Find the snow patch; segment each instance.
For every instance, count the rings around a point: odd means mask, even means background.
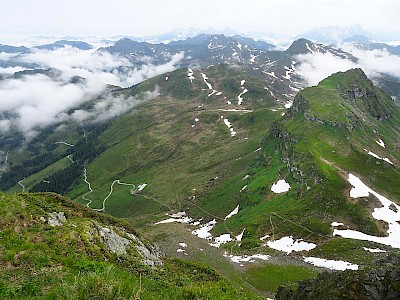
[[[141,183],[143,184],[139,184],[137,188],[137,192],[141,192],[147,185],[146,183]]]
[[[284,105],[285,108],[289,108],[292,107],[293,103],[293,101],[287,101]]]
[[[345,261],[339,260],[338,261],[334,260],[328,260],[320,258],[312,257],[304,257],[304,261],[311,264],[315,266],[327,268],[333,270],[338,270],[343,271],[347,269],[354,270],[358,270],[358,266],[357,264],[353,264]]]
[[[285,252],[289,254],[294,251],[294,252],[305,251],[309,251],[315,248],[317,245],[313,243],[304,242],[302,239],[294,240],[292,236],[288,237],[288,236],[275,241],[269,241],[267,242],[267,246],[273,249]]]
[[[214,239],[214,243],[210,243],[209,245],[214,247],[219,248],[221,244],[224,244],[233,241],[230,234],[222,234]]]
[[[385,148],[385,144],[382,140],[381,138],[379,141],[376,141],[377,144],[384,148]]]
[[[278,181],[272,185],[271,190],[272,192],[277,193],[277,194],[286,192],[291,188],[289,184],[284,180],[286,179],[284,179],[278,180]]]
[[[194,73],[192,69],[188,68],[188,72],[187,75],[191,82],[194,82],[192,81],[196,78],[192,75],[194,75]]]
[[[239,95],[237,98],[238,98],[238,105],[241,105],[243,101],[243,97],[242,96],[249,91],[247,90],[249,89],[244,89]]]
[[[227,118],[224,118],[224,123],[229,129],[232,137],[233,137],[237,134],[236,133],[233,128],[232,125]]]
[[[244,228],[240,234],[235,237],[237,241],[241,241],[243,237],[243,235],[246,229]]]
[[[377,248],[371,248],[363,247],[364,250],[372,253],[383,253],[387,252],[387,251]]]
[[[183,248],[187,248],[187,244],[185,243],[179,243],[179,246]]]
[[[332,222],[331,225],[333,227],[343,226],[344,224],[340,222]]]
[[[233,216],[237,214],[239,210],[239,204],[238,204],[235,209],[228,214],[224,219],[225,220],[226,220]]]
[[[178,223],[182,223],[189,224],[194,221],[193,220],[192,218],[187,217],[185,212],[180,212],[173,214],[169,215],[170,217],[170,218],[156,223],[153,225],[172,223],[176,222]]]
[[[270,72],[265,72],[265,74],[269,75],[277,79],[278,79],[274,73],[275,72],[272,72],[268,73]]]
[[[192,231],[192,234],[199,237],[200,238],[204,239],[208,239],[208,240],[212,239],[212,236],[210,232],[217,223],[217,222],[214,218],[213,220],[203,225],[198,229]]]
[[[213,90],[212,85],[207,81],[208,79],[207,75],[203,73],[201,73],[201,74],[203,78],[203,80],[206,84],[208,88],[208,89]]]
[[[363,150],[366,152],[367,152],[367,154],[372,156],[378,159],[383,160],[393,165],[393,163],[387,158],[382,158],[376,154],[366,149]]]
[[[372,216],[377,220],[386,222],[388,225],[387,236],[383,237],[374,236],[353,230],[344,230],[334,229],[333,236],[338,235],[347,238],[369,241],[391,246],[391,247],[400,249],[400,206],[374,191],[367,186],[356,176],[350,173],[348,180],[353,187],[350,191],[350,196],[353,198],[366,197],[372,194],[381,202],[382,206],[374,209]]]
[[[242,256],[226,255],[228,254],[226,252],[223,256],[229,258],[231,261],[237,263],[242,265],[240,266],[244,266],[240,263],[245,262],[255,262],[255,259],[264,260],[264,261],[269,260],[270,256],[269,255],[259,254],[255,254],[250,256],[246,255]]]

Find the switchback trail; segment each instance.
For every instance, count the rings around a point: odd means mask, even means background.
[[[92,202],[93,201],[85,197],[94,191],[93,190],[91,187],[91,186],[90,182],[87,179],[87,171],[85,167],[84,169],[84,182],[88,185],[89,191],[82,196],[82,199],[89,202],[85,205],[90,208],[90,205]]]
[[[21,183],[23,179],[19,181],[18,180],[18,184],[22,187],[22,192],[25,192],[25,186]]]
[[[132,186],[132,192],[134,188],[135,189],[136,186],[133,184],[121,182],[118,178],[118,180],[114,180],[111,185],[109,194],[105,197],[102,203],[102,207],[101,209],[97,209],[93,208],[93,210],[100,211],[104,211],[105,209],[105,204],[107,200],[111,195],[113,191],[113,187],[115,183],[116,183],[121,185]],[[133,195],[133,192],[132,193]]]

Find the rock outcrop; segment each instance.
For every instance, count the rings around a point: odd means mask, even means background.
[[[48,223],[49,225],[53,227],[58,226],[62,226],[66,221],[65,213],[63,212],[51,212],[50,214],[49,212]]]

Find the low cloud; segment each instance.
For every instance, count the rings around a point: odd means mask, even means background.
[[[321,53],[298,55],[296,59],[300,64],[297,68],[300,75],[304,78],[308,85],[317,85],[320,81],[334,73],[341,71],[346,71],[352,68],[359,68],[363,69],[367,76],[372,79],[379,77],[381,73],[387,74],[395,77],[400,78],[400,70],[398,67],[400,64],[400,56],[390,54],[390,53],[385,50],[361,50],[349,44],[341,44],[340,48],[358,58],[357,63],[342,59],[329,53],[322,54]]]
[[[173,71],[184,57],[183,53],[172,55],[170,61],[161,65],[148,64],[138,68],[132,65],[127,58],[111,54],[107,52],[99,52],[92,50],[81,50],[69,47],[65,47],[53,51],[43,50],[36,50],[30,53],[16,57],[21,64],[34,64],[43,69],[57,69],[51,74],[45,74],[26,75],[17,78],[8,76],[14,72],[24,70],[18,67],[12,67],[0,68],[0,72],[7,78],[0,81],[0,133],[6,133],[13,129],[20,130],[28,140],[33,137],[42,129],[50,125],[61,123],[70,120],[81,122],[90,121],[102,121],[126,112],[141,102],[154,98],[158,90],[147,93],[141,99],[120,97],[114,97],[106,91],[109,85],[128,87],[138,83],[146,79],[166,72]],[[93,107],[89,110],[76,110],[68,114],[67,112],[92,99],[98,99]],[[2,56],[3,60],[12,59],[15,64],[15,57]]]
[[[69,117],[80,123],[88,121],[95,122],[101,122],[106,120],[117,116],[128,111],[142,103],[149,100],[156,98],[160,91],[157,86],[154,91],[148,91],[144,93],[138,98],[130,96],[129,97],[121,96],[115,97],[110,94],[108,94],[97,102],[92,109],[88,110],[84,110],[78,109],[73,112]]]

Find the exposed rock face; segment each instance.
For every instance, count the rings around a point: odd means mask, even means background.
[[[64,212],[51,212],[53,213],[49,213],[48,222],[49,225],[53,227],[57,226],[61,226],[66,222],[66,218]]]
[[[129,233],[126,234],[134,241],[139,245],[135,246],[137,250],[143,257],[144,258],[143,263],[151,267],[160,266],[163,264],[161,258],[163,254],[156,245],[154,245],[150,247],[148,247],[134,235]]]
[[[138,238],[134,234],[128,233],[124,233],[130,238],[128,239],[123,237],[119,235],[114,231],[106,227],[101,226],[95,222],[93,222],[98,233],[99,237],[109,251],[119,256],[127,254],[127,250],[131,243],[136,249],[141,256],[143,256],[143,260],[142,262],[151,267],[160,266],[163,264],[161,258],[163,255],[159,250],[157,246],[147,246]],[[120,229],[124,231],[124,228],[120,228]]]
[[[126,252],[128,245],[132,242],[127,239],[120,236],[112,230],[106,227],[101,227],[98,223],[94,222],[100,238],[106,247],[111,253],[115,253],[119,256],[126,254]]]

